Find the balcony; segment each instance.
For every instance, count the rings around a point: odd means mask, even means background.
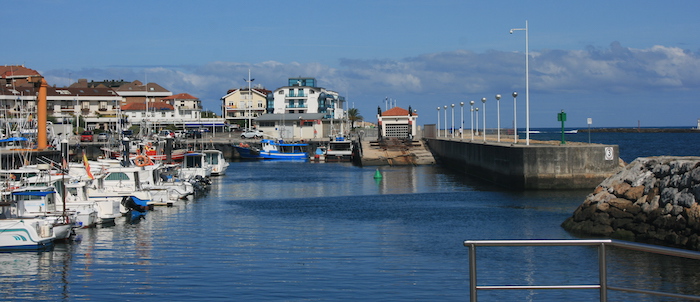
[[[300,93],[291,92],[291,91],[285,96],[288,98],[303,98],[309,96],[306,94],[302,92]]]
[[[289,105],[289,104],[284,108],[307,108],[307,105],[305,104],[293,104]]]

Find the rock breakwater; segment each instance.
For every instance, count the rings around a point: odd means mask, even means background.
[[[627,240],[676,246],[700,251],[700,157],[678,157],[662,156],[656,157],[638,158],[614,175],[603,181],[596,188],[562,225],[568,231],[582,235],[610,237]]]

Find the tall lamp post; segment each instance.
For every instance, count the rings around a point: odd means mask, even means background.
[[[463,130],[464,126],[463,117],[463,110],[464,102],[460,102],[460,112],[461,110],[460,117],[460,139],[463,139]]]
[[[479,135],[478,126],[479,122],[478,124],[479,119],[478,114],[479,109],[477,106],[475,109],[475,115],[476,119],[475,124],[475,131],[477,136]]]
[[[512,95],[514,99],[514,118],[513,122],[514,134],[514,143],[518,144],[517,143],[518,138],[517,127],[517,98],[518,94],[517,92],[513,92]]]
[[[455,136],[454,119],[454,110],[455,104],[451,104],[451,116],[452,120],[451,131],[452,135],[451,136],[453,139]]]
[[[526,20],[525,24],[525,28],[519,28],[511,29],[510,32],[512,35],[513,31],[524,30],[526,35],[525,44],[526,42],[526,145],[529,145],[529,136],[530,132],[529,123],[529,38],[528,21]]]
[[[470,119],[471,125],[470,129],[471,135],[471,141],[475,140],[474,139],[474,109],[473,104],[474,106],[474,101],[470,101],[470,103],[471,109],[470,107],[471,114]]]
[[[251,84],[254,80],[255,79],[251,79],[251,72],[249,68],[249,72],[248,79],[244,79],[248,84],[249,99],[246,103],[248,111],[248,130],[252,129],[252,100],[253,96],[251,88]]]
[[[444,108],[444,126],[445,130],[444,137],[447,138],[447,105],[445,105]]]
[[[487,100],[488,99],[484,97],[481,101],[482,101],[483,105],[483,131],[482,129],[483,135],[483,140],[485,143],[486,139],[485,114],[486,109],[485,108],[485,104]]]
[[[437,135],[438,139],[440,137],[440,133],[439,129],[440,125],[440,111],[441,107],[438,106],[437,109],[437,114],[438,120],[436,129],[437,131]]]
[[[497,93],[495,97],[497,101],[497,141],[499,142],[501,141],[500,136],[500,101],[501,95]]]

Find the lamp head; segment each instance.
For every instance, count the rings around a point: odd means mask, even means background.
[[[511,29],[510,32],[510,34],[513,34],[513,29]]]
[[[501,96],[500,94],[496,94],[495,98],[497,99],[495,100],[500,100]]]
[[[518,93],[517,92],[513,92],[512,95],[514,98],[518,96]]]
[[[473,106],[475,102],[474,101],[470,101],[470,105],[472,105]]]
[[[451,104],[451,107],[454,108],[455,104]]]
[[[464,104],[464,102],[460,102],[460,106],[463,106]]]
[[[480,100],[484,103],[487,101],[487,97],[486,99],[485,97]]]

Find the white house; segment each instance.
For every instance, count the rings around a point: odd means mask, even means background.
[[[417,121],[417,114],[409,106],[409,110],[398,107],[395,107],[383,112],[380,111],[377,116],[378,118],[378,124],[381,130],[380,131],[381,137],[413,138],[417,132],[416,119]]]

